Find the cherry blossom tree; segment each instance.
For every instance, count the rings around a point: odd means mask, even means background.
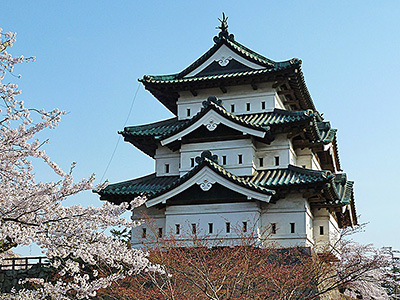
[[[250,231],[248,236],[242,235],[241,242],[231,246],[216,244],[205,237],[186,235],[181,239],[175,239],[172,234],[160,239],[156,230],[150,230],[154,235],[144,247],[150,254],[149,259],[153,262],[164,266],[166,273],[162,274],[150,272],[130,276],[112,287],[113,299],[213,299],[270,299],[274,300],[321,299],[356,299],[360,297],[367,300],[378,299],[391,299],[387,291],[387,286],[394,286],[392,259],[389,253],[383,249],[377,249],[370,245],[360,245],[352,241],[344,239],[336,246],[340,248],[341,256],[337,258],[336,253],[327,251],[322,254],[316,254],[306,248],[293,248],[279,249],[272,244],[261,249]],[[99,299],[108,299],[111,290],[99,290]],[[151,220],[146,220],[150,228],[152,228]]]
[[[78,299],[87,298],[96,294],[96,290],[106,287],[114,281],[127,275],[144,271],[160,271],[159,267],[150,264],[144,253],[138,250],[130,249],[126,243],[105,234],[107,228],[118,226],[131,227],[137,224],[125,220],[121,215],[128,209],[141,204],[144,199],[136,198],[131,203],[117,206],[106,203],[99,207],[64,206],[63,201],[69,196],[93,188],[94,176],[74,182],[72,174],[73,163],[70,170],[66,172],[53,162],[43,149],[46,143],[35,138],[44,130],[56,128],[65,112],[57,109],[46,111],[28,107],[19,97],[21,92],[15,83],[2,83],[8,78],[15,79],[14,68],[19,64],[34,60],[34,57],[26,58],[22,56],[14,57],[6,51],[16,42],[16,34],[11,32],[3,33],[0,28],[0,96],[2,102],[0,108],[0,263],[8,251],[19,245],[28,245],[35,243],[41,247],[56,271],[52,280],[46,282],[41,279],[30,279],[36,288],[32,290],[28,289],[18,291],[12,294],[0,295],[0,299]],[[41,182],[35,179],[34,167],[36,163],[46,164],[55,179],[51,182]]]

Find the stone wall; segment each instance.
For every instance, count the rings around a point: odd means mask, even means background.
[[[31,267],[27,269],[5,270],[0,270],[0,291],[3,293],[9,293],[13,287],[17,290],[28,286],[23,286],[18,282],[27,278],[40,278],[47,279],[51,276],[54,270],[48,267],[44,267],[38,264]]]

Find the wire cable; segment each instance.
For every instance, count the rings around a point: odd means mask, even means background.
[[[105,170],[101,178],[100,182],[103,182],[103,180],[109,168],[117,150],[119,143],[121,139],[121,135],[119,135],[118,139],[114,148],[113,152]],[[138,83],[138,86],[132,101],[127,117],[124,123],[123,127],[124,129],[130,117],[133,107],[135,101],[140,87],[140,83]]]

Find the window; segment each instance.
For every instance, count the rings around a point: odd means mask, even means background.
[[[226,222],[226,233],[230,233],[231,228],[230,224],[231,226],[230,222]]]
[[[158,236],[160,239],[163,235],[163,228],[158,228]]]
[[[263,111],[266,107],[266,102],[264,101],[262,102],[261,103],[261,109],[263,109]]]
[[[231,104],[231,111],[232,113],[235,112],[235,105],[233,104]]]
[[[295,223],[290,223],[290,229],[291,233],[295,233]]]
[[[213,233],[213,223],[208,223],[208,233],[211,234]]]
[[[189,107],[187,110],[187,116],[189,117],[191,115],[191,111]]]
[[[246,103],[246,111],[250,111],[251,107],[250,103]]]
[[[146,228],[142,228],[142,238],[146,238],[147,234],[147,232]]]
[[[178,235],[180,234],[180,224],[175,224],[175,234]]]
[[[277,230],[276,223],[271,223],[271,232],[272,234],[276,234],[277,232]]]
[[[192,226],[192,234],[196,234],[197,232],[197,225],[195,223],[191,224]]]
[[[227,161],[227,157],[226,156],[222,156],[222,164],[225,165],[226,165]]]
[[[239,154],[238,157],[238,164],[242,164],[243,162],[243,158],[242,154]]]
[[[264,161],[262,156],[260,159],[259,157],[259,166],[262,167],[264,166]]]
[[[243,232],[247,232],[247,221],[243,221],[243,227],[242,228]]]
[[[165,173],[169,173],[170,171],[170,165],[169,164],[165,164]]]
[[[319,229],[320,231],[320,235],[324,235],[324,226],[320,226]]]
[[[190,159],[191,163],[190,162],[191,167],[194,167],[195,161],[195,160],[196,159],[192,158]]]
[[[302,165],[302,166],[305,170],[306,166],[306,165]]]
[[[275,166],[279,166],[280,163],[279,156],[275,156]]]

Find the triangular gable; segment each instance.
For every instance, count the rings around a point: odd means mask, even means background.
[[[243,57],[231,49],[227,45],[223,44],[211,56],[196,68],[192,71],[185,75],[184,78],[191,77],[199,75],[206,75],[228,73],[236,72],[241,71],[247,71],[265,69],[265,66],[260,65],[253,62]]]
[[[246,196],[249,199],[254,199],[265,202],[269,202],[271,197],[272,191],[262,188],[253,187],[247,183],[248,186],[243,185],[235,176],[226,171],[224,176],[212,168],[209,163],[204,165],[199,171],[189,174],[188,178],[178,185],[156,197],[151,199],[146,202],[146,207],[151,207],[161,203],[165,204],[167,200],[186,190],[194,185],[198,185],[204,193],[205,193],[211,189],[216,182],[226,188]]]
[[[205,112],[204,115],[199,118],[189,126],[162,140],[161,141],[161,145],[164,146],[169,144],[177,140],[181,140],[185,136],[199,128],[199,127],[204,126],[210,131],[214,131],[218,126],[222,124],[228,127],[243,133],[245,135],[247,134],[253,136],[263,138],[266,134],[266,130],[261,127],[257,128],[252,127],[244,124],[246,123],[240,124],[240,121],[234,121],[215,110],[211,109]]]

